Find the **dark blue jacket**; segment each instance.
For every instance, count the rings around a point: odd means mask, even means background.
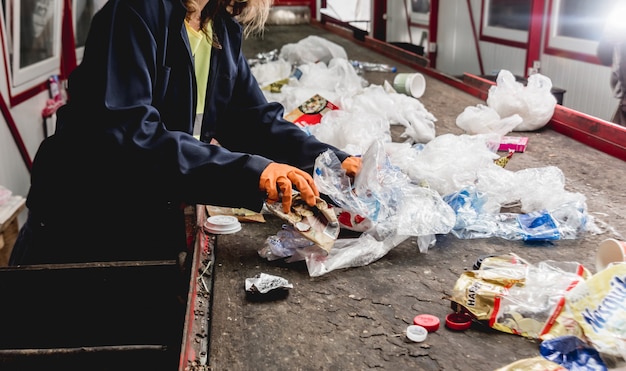
[[[110,0],[93,18],[82,62],[69,77],[69,103],[58,111],[57,132],[44,141],[35,158],[27,205],[36,219],[36,225],[46,225],[46,239],[60,245],[70,235],[74,236],[74,250],[81,250],[81,240],[90,239],[89,246],[117,245],[109,259],[141,242],[147,245],[178,244],[182,222],[180,211],[175,209],[181,202],[261,209],[265,194],[259,190],[260,175],[270,161],[283,162],[311,171],[317,156],[331,147],[343,162],[347,154],[317,140],[283,118],[283,106],[266,101],[242,53],[242,28],[229,14],[219,14],[214,20],[214,30],[221,47],[213,47],[201,141],[191,136],[196,103],[196,80],[184,20],[186,12],[180,0]],[[75,213],[80,204],[89,210],[88,215]],[[69,251],[61,254],[64,261],[75,252]],[[214,137],[222,146],[208,144]],[[147,231],[158,231],[154,237]],[[78,260],[90,260],[90,255]]]
[[[94,125],[98,131],[105,130],[116,144],[143,155],[143,160],[167,179],[183,180],[180,196],[188,201],[210,204],[227,204],[259,210],[264,198],[257,188],[260,174],[270,161],[283,162],[311,171],[316,157],[330,147],[283,119],[283,107],[276,103],[267,103],[241,51],[242,27],[228,15],[222,14],[214,20],[214,29],[222,48],[213,48],[205,112],[200,143],[191,136],[196,100],[196,80],[184,22],[185,10],[178,0],[113,0],[94,19],[82,63],[72,75],[69,84],[71,104],[69,108],[79,112],[78,116],[74,115],[72,129],[82,132],[86,125]],[[216,138],[223,147],[208,144],[212,138]],[[62,112],[58,118],[64,126],[66,117]],[[347,154],[336,151],[341,161]]]

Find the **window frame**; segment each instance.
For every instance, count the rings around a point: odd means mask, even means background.
[[[76,43],[76,58],[78,62],[82,61],[84,53],[84,45],[78,45],[79,28],[79,24],[80,16],[78,10],[78,2],[82,1],[86,4],[88,0],[72,0],[73,27],[74,33],[74,39]],[[89,20],[91,20],[97,11],[98,11],[103,7],[107,0],[93,0],[94,5],[94,9],[92,9],[92,13]],[[86,27],[84,36],[86,38],[90,27]],[[102,2],[102,4],[97,4],[98,2]]]
[[[597,49],[599,42],[594,40],[584,39],[558,35],[560,9],[563,2],[568,0],[549,0],[549,5],[547,15],[544,49],[544,54],[552,55],[594,63],[600,63],[597,57]]]
[[[411,24],[421,25],[428,26],[430,22],[430,10],[427,12],[420,12],[414,11],[412,7],[411,0],[405,0],[408,11],[409,11]],[[432,1],[428,0],[429,4],[429,10],[431,7],[431,2]]]
[[[17,2],[13,1],[11,5],[11,13],[8,17],[8,24],[10,28],[11,62],[11,87],[16,88],[35,86],[47,80],[50,75],[55,73],[59,68],[61,56],[61,33],[63,4],[61,0],[46,0],[52,3],[50,10],[54,12],[48,22],[51,22],[51,34],[46,41],[51,43],[51,55],[46,58],[41,59],[22,67],[20,59],[22,55],[21,45],[23,41],[21,37],[21,12],[26,1],[32,1],[35,6],[38,0],[21,0]]]
[[[515,47],[524,48],[528,47],[529,30],[524,31],[501,27],[491,26],[489,25],[491,4],[492,4],[492,0],[482,0],[481,5],[480,33],[479,39],[482,41],[486,41]],[[531,2],[531,9],[528,11],[532,11],[532,0],[528,0]],[[530,30],[530,23],[528,27]]]

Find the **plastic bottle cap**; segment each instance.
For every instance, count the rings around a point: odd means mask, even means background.
[[[206,232],[217,234],[228,234],[237,232],[241,229],[241,225],[237,218],[233,216],[222,215],[218,215],[209,217],[204,224],[204,228]]]
[[[434,332],[439,328],[440,324],[440,320],[436,316],[427,314],[421,314],[414,317],[413,323],[424,328],[429,332]]]
[[[464,313],[451,313],[446,316],[446,326],[450,329],[460,331],[465,330],[471,327],[472,322],[472,318],[468,314]]]
[[[428,332],[424,327],[416,325],[411,325],[407,327],[406,332],[407,337],[411,340],[415,342],[421,342],[425,340]]]

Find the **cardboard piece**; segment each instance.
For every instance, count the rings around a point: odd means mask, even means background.
[[[206,209],[209,216],[225,215],[230,216],[234,216],[241,222],[260,222],[264,224],[265,220],[262,214],[247,209],[241,208],[222,207],[209,205],[206,205]]]

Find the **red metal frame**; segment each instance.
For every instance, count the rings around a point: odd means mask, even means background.
[[[467,0],[467,4],[472,32],[476,51],[481,75],[484,75],[484,69],[480,47],[475,25],[473,12],[472,9],[471,0]],[[481,31],[482,29],[482,21],[481,23]]]
[[[209,350],[208,340],[210,335],[210,327],[209,316],[211,291],[207,292],[203,275],[205,271],[212,274],[212,264],[214,260],[213,248],[215,244],[214,238],[204,232],[202,227],[197,227],[194,234],[193,255],[189,283],[189,288],[181,348],[178,371],[196,369],[190,366],[196,366],[198,371],[208,364]],[[205,217],[203,206],[198,206],[196,220],[201,215]],[[212,286],[207,289],[212,290]],[[208,281],[212,281],[211,277]]]
[[[386,41],[386,18],[387,0],[374,0],[373,9],[372,29],[374,38],[381,41]]]
[[[437,45],[437,39],[439,4],[439,0],[431,0],[431,7],[429,23],[429,45]],[[436,68],[437,52],[436,48],[433,52],[429,50],[427,55],[430,60],[430,65],[432,68]]]
[[[544,0],[533,0],[531,7],[531,19],[529,27],[528,44],[526,55],[526,69],[524,73],[525,77],[528,77],[528,70],[533,67],[534,61],[540,60],[541,36],[543,25],[543,15],[545,7],[545,3]]]

